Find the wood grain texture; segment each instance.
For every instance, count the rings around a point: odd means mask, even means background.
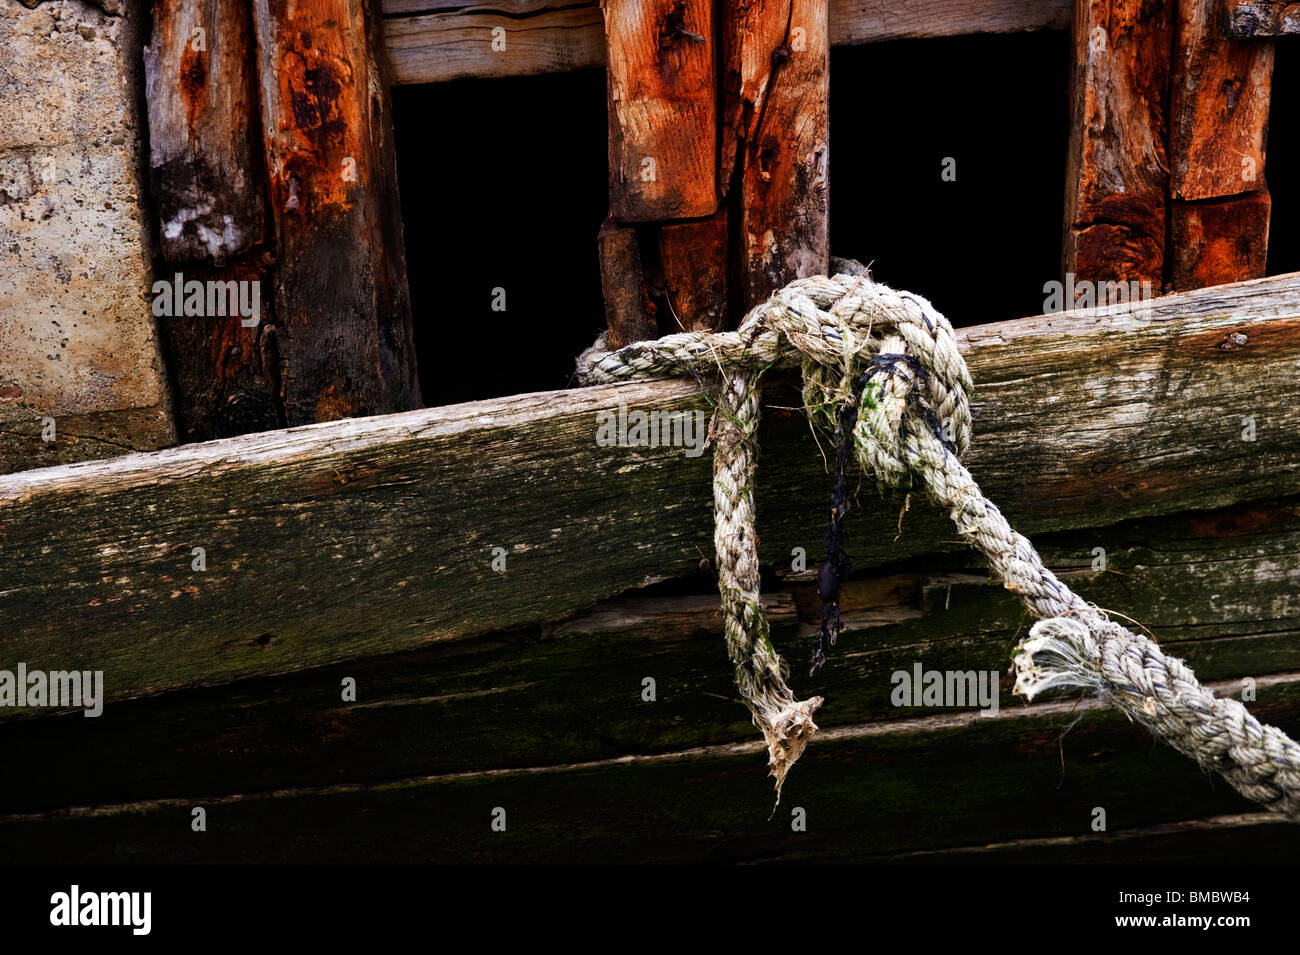
[[[1227,36],[1238,38],[1265,37],[1300,34],[1300,4],[1283,0],[1253,0],[1249,2],[1239,2],[1228,0]]]
[[[1085,281],[1150,281],[1157,290],[1163,287],[1166,218],[1165,203],[1168,180],[1165,140],[1167,127],[1166,84],[1169,73],[1173,0],[1076,0],[1073,27],[1074,66],[1071,76],[1071,130],[1067,163],[1063,271]]]
[[[150,178],[159,217],[159,249],[168,262],[211,261],[218,265],[249,250],[262,239],[265,197],[262,179],[255,49],[248,5],[240,0],[154,0],[152,10],[153,34],[144,52],[146,93],[149,115]]]
[[[641,222],[709,216],[719,207],[716,186],[716,133],[717,109],[714,66],[716,43],[712,0],[604,0],[609,116],[609,163],[611,214],[620,222]]]
[[[1261,277],[1266,273],[1271,204],[1270,193],[1265,189],[1225,198],[1191,202],[1171,201],[1169,285],[1179,291]]]
[[[554,626],[497,633],[221,687],[200,688],[112,704],[93,735],[80,715],[0,722],[0,747],[19,765],[54,751],[63,757],[43,772],[16,778],[0,794],[0,813],[50,811],[64,807],[342,783],[350,781],[607,760],[751,740],[752,726],[733,689],[721,638],[718,599],[706,574],[690,578],[700,594],[616,597]],[[1053,569],[1087,598],[1146,623],[1167,652],[1183,658],[1207,681],[1293,672],[1300,664],[1300,497],[1041,536],[1034,542]],[[812,681],[801,664],[821,614],[813,581],[784,581],[763,595],[775,645],[791,662],[797,691],[827,696],[822,729],[935,716],[933,708],[892,705],[893,672],[924,669],[1004,671],[1010,649],[1028,625],[1023,608],[964,554],[928,555],[903,572],[853,579],[842,591],[847,626],[826,668]],[[1000,688],[1001,707],[1019,709],[1006,674]],[[657,684],[653,706],[641,699],[642,680],[649,675]],[[356,681],[356,702],[341,702],[342,680]],[[1093,570],[1097,545],[1106,548],[1106,569]],[[979,708],[973,703],[942,711],[951,716]],[[456,727],[453,733],[420,732],[424,727]],[[130,758],[140,750],[154,754],[148,761]]]
[[[603,447],[596,443],[597,415],[618,410],[707,412],[708,404],[693,382],[673,381],[520,396],[378,418],[330,423],[0,477],[0,555],[5,565],[0,669],[21,660],[104,670],[110,698],[291,670],[557,619],[632,587],[692,573],[712,551],[710,458],[681,448]],[[1300,375],[1300,276],[1292,275],[1164,297],[1143,313],[1112,307],[964,329],[960,336],[978,386],[970,468],[1018,530],[1032,534],[1271,498],[1300,491],[1300,411],[1293,401]],[[816,442],[796,412],[797,392],[772,381],[758,476],[760,558],[787,567],[793,547],[820,551],[829,483]],[[848,548],[860,570],[958,546],[946,518],[915,502],[898,538],[899,501],[879,502],[864,488]],[[207,571],[191,571],[192,548],[206,547]],[[492,569],[497,554],[506,556],[506,571]]]
[[[734,173],[737,182],[738,260],[734,264],[742,307],[749,308],[794,279],[826,272],[829,266],[828,113],[829,79],[829,47],[826,0],[743,0],[726,8],[723,33],[726,38],[720,188],[725,188]]]
[[[1257,190],[1263,177],[1274,55],[1272,42],[1228,40],[1223,35],[1223,0],[1179,0],[1175,17],[1169,143],[1170,190],[1173,197],[1185,200],[1216,198]],[[1240,274],[1239,279],[1257,276]]]
[[[603,20],[598,3],[574,4],[561,0],[498,0],[473,4],[460,0],[385,0],[386,43],[397,83],[426,83],[468,77],[518,76],[599,67],[606,63]],[[901,39],[1069,28],[1073,0],[935,0],[922,6],[911,0],[831,0],[829,12],[830,43],[837,46]],[[504,50],[492,49],[493,30],[507,42]]]
[[[264,135],[279,253],[275,301],[285,422],[294,424],[406,410],[420,405],[386,79],[382,70],[381,22],[377,0],[255,0],[253,9],[258,44]]]
[[[728,284],[728,227],[727,210],[723,209],[711,217],[687,222],[664,223],[658,227],[658,259],[655,269],[656,280],[662,292],[665,305],[660,314],[659,328],[662,334],[695,330],[720,330],[727,326]]]
[[[388,17],[385,23],[385,44],[396,84],[428,83],[472,77],[522,76],[600,67],[606,62],[603,18],[598,4],[574,6],[562,2],[534,5],[519,15],[503,9],[506,4],[458,4],[444,11],[431,4],[420,7],[437,11],[421,16]]]

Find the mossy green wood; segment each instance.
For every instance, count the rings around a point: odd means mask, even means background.
[[[633,587],[692,573],[713,552],[709,458],[676,448],[602,447],[595,441],[597,413],[618,407],[665,412],[705,410],[707,403],[693,382],[660,382],[522,396],[378,418],[344,421],[0,477],[0,666],[102,669],[110,701],[182,686],[288,671],[553,621]],[[1269,498],[1300,491],[1300,275],[1165,296],[1145,314],[1113,309],[1059,314],[967,330],[963,336],[978,389],[971,469],[1019,530],[1033,534]],[[819,559],[829,480],[818,447],[797,411],[795,391],[773,386],[758,473],[758,528],[765,562],[788,567],[795,546]],[[865,485],[850,523],[849,550],[860,570],[960,546],[947,519],[915,500],[898,536],[899,499],[881,500]],[[191,570],[195,547],[206,549],[206,572]],[[497,547],[506,553],[506,572],[492,569]],[[1229,334],[1245,335],[1247,344],[1222,348]]]
[[[617,599],[554,627],[504,632],[300,672],[110,704],[101,720],[75,714],[0,724],[0,750],[18,765],[42,765],[42,772],[16,776],[0,792],[0,812],[28,812],[165,797],[199,797],[420,775],[521,768],[633,757],[754,739],[747,713],[737,700],[721,639],[716,597],[709,593]],[[1044,536],[1038,543],[1046,559],[1101,605],[1153,622],[1152,632],[1166,650],[1187,660],[1204,680],[1226,680],[1300,671],[1300,600],[1293,582],[1300,573],[1300,497],[1282,501]],[[1010,695],[1009,652],[1030,624],[1018,602],[955,555],[936,555],[845,587],[846,633],[817,680],[806,677],[807,640],[821,613],[811,582],[775,584],[765,598],[777,648],[794,664],[793,683],[798,692],[827,697],[818,721],[825,731],[877,720],[915,719],[954,711],[893,705],[894,673],[922,669],[1002,672],[1001,709],[1024,706]],[[1134,727],[1126,745],[1149,749],[1148,735]],[[1106,549],[1106,571],[1091,570],[1097,545]],[[346,677],[356,682],[356,703],[341,699]],[[654,679],[655,701],[643,700],[646,678]],[[754,785],[763,790],[761,761],[754,762]],[[1196,767],[1187,763],[1185,780],[1198,778]]]

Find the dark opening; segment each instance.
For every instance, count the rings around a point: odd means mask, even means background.
[[[830,92],[830,224],[832,253],[870,263],[875,280],[925,296],[958,327],[1042,313],[1045,299],[1043,284],[1060,278],[1066,159],[1069,133],[1069,36],[1062,31],[913,40],[832,49]],[[942,179],[946,158],[955,161],[955,181]]]
[[[1300,271],[1300,177],[1295,173],[1300,167],[1300,138],[1294,133],[1300,121],[1300,51],[1283,37],[1276,46],[1265,168],[1265,178],[1271,197],[1267,270],[1269,275]]]
[[[585,70],[571,73],[397,87],[393,91],[395,141],[407,264],[423,399],[430,406],[568,387],[576,356],[592,343],[605,324],[596,242],[608,205],[605,78],[602,70]],[[505,311],[494,311],[494,289],[504,289]]]

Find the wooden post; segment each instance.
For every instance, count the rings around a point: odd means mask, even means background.
[[[715,44],[712,0],[604,0],[604,9],[608,67],[610,192],[612,213],[621,222],[640,222],[707,216],[717,210],[716,171],[716,139]]]
[[[1270,204],[1263,177],[1274,52],[1271,41],[1224,39],[1223,10],[1220,0],[1179,0],[1175,29],[1169,148],[1171,215],[1169,283],[1176,291],[1260,277],[1265,272]]]
[[[249,250],[262,239],[264,198],[261,180],[261,153],[253,37],[247,4],[240,0],[154,0],[152,40],[144,52],[153,192],[159,208],[161,253],[168,262],[212,261],[219,265]]]
[[[598,234],[598,247],[610,346],[615,349],[637,341],[652,339],[658,336],[654,305],[650,298],[645,280],[639,243],[635,227],[619,224],[608,217]]]
[[[741,0],[727,5],[724,89],[727,97],[723,121],[720,175],[726,182],[738,162],[738,261],[733,266],[743,307],[748,308],[795,278],[825,272],[829,264],[827,156],[828,152],[829,37],[826,0]]]
[[[1164,89],[1169,70],[1173,0],[1076,0],[1073,30],[1074,65],[1071,80],[1072,121],[1067,168],[1063,271],[1081,281],[1150,281],[1154,289],[1163,288],[1166,229],[1165,195],[1168,183],[1165,142]]]
[[[276,318],[281,331],[282,386],[286,422],[290,425],[345,417],[389,413],[417,407],[420,403],[394,158],[387,82],[383,70],[379,0],[253,0],[261,80],[263,129],[280,256],[275,299]]]
[[[728,294],[727,275],[728,212],[724,209],[705,219],[663,224],[659,230],[657,282],[665,304],[659,315],[660,333],[667,334],[681,331],[722,330],[726,324]]]
[[[162,258],[174,267],[162,276],[169,282],[179,272],[185,281],[253,282],[267,292],[269,257],[263,247],[265,197],[254,40],[248,5],[242,0],[154,0],[152,40],[144,52],[151,160],[151,187],[159,213],[159,241]],[[279,407],[278,366],[269,300],[259,292],[259,323],[248,327],[235,315],[176,316],[160,319],[160,329],[173,379],[178,436],[184,441],[200,441],[274,428],[284,423]]]

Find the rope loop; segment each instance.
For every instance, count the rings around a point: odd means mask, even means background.
[[[713,425],[715,541],[725,637],[740,693],[766,740],[778,798],[787,773],[818,729],[812,718],[823,698],[797,699],[786,683],[789,668],[772,647],[761,597],[753,495],[762,376],[770,367],[798,366],[802,369],[804,407],[812,423],[835,437],[883,487],[919,482],[935,505],[947,510],[961,536],[988,559],[992,572],[1041,620],[1015,651],[1016,692],[1030,698],[1051,687],[1078,687],[1106,698],[1176,749],[1224,776],[1241,794],[1300,821],[1300,746],[1273,727],[1262,725],[1236,700],[1215,698],[1180,660],[1165,656],[1153,640],[1124,628],[1070,590],[1044,564],[1031,542],[1013,530],[960,461],[971,439],[971,379],[950,324],[925,298],[875,283],[859,263],[835,259],[835,274],[795,280],[749,312],[735,332],[681,333],[608,351],[603,337],[578,359],[578,377],[585,385],[719,371],[723,379]],[[827,561],[817,578],[824,604],[822,634],[832,646],[839,631],[838,582],[851,566],[840,548],[840,521],[849,507],[841,455],[832,507]],[[821,664],[821,636],[814,645],[813,671]]]

